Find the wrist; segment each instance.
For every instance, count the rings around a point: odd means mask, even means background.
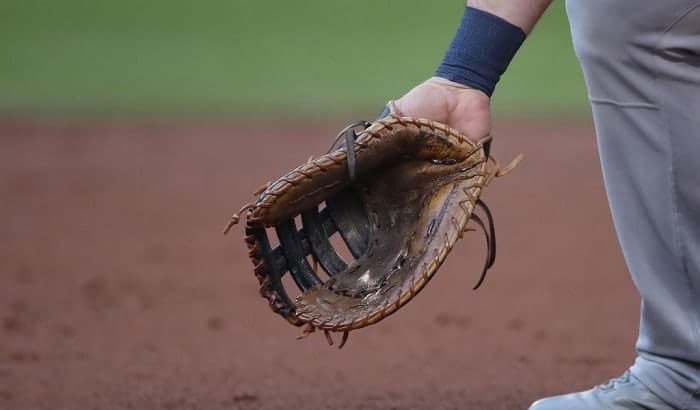
[[[463,84],[435,75],[426,80],[426,83],[437,86],[442,88],[449,89],[455,91],[471,91],[478,92],[486,98],[491,98],[484,92],[476,88]]]
[[[526,37],[525,32],[519,27],[489,12],[471,7],[466,7],[462,20],[441,64],[436,71],[436,77],[479,90],[490,97],[493,93],[497,83]]]

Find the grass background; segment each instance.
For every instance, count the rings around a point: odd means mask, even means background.
[[[119,0],[19,0],[0,2],[0,112],[113,112],[142,113],[181,112],[233,114],[252,113],[330,114],[351,111],[374,110],[388,99],[399,95],[434,72],[452,36],[463,9],[463,1],[379,0],[304,0],[300,1],[210,0]],[[587,111],[584,85],[572,48],[563,2],[556,0],[517,56],[499,86],[493,102],[496,110],[511,115],[577,115]]]

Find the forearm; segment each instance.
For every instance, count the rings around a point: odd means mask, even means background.
[[[483,10],[500,17],[521,28],[525,33],[529,33],[543,14],[547,7],[551,4],[552,0],[468,0],[466,5]]]

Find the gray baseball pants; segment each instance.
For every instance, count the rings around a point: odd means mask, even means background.
[[[594,117],[604,178],[614,223],[629,271],[641,296],[641,320],[637,345],[638,357],[631,370],[649,389],[679,409],[700,409],[700,0],[567,0],[567,8],[576,52],[584,72]]]

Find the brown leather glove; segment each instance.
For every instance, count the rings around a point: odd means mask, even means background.
[[[410,301],[430,280],[472,220],[484,231],[488,246],[486,261],[475,289],[480,285],[495,259],[495,234],[490,210],[479,198],[483,190],[494,178],[505,174],[520,161],[520,156],[502,170],[489,154],[490,138],[475,142],[443,124],[424,119],[402,117],[393,109],[388,109],[380,120],[353,124],[340,133],[329,153],[309,160],[265,187],[256,201],[243,207],[246,222],[245,239],[260,287],[260,294],[268,299],[271,309],[296,326],[306,325],[303,337],[317,329],[324,330],[331,345],[330,332],[343,332],[342,348],[350,331],[377,323]],[[352,256],[343,258],[329,239],[338,232]],[[281,281],[284,274],[290,274],[301,293],[296,295]],[[268,233],[276,232],[280,244],[272,247]],[[239,215],[234,215],[226,230],[239,221]],[[343,136],[345,140],[338,149],[334,147]],[[482,209],[484,217],[477,216],[473,211]]]

